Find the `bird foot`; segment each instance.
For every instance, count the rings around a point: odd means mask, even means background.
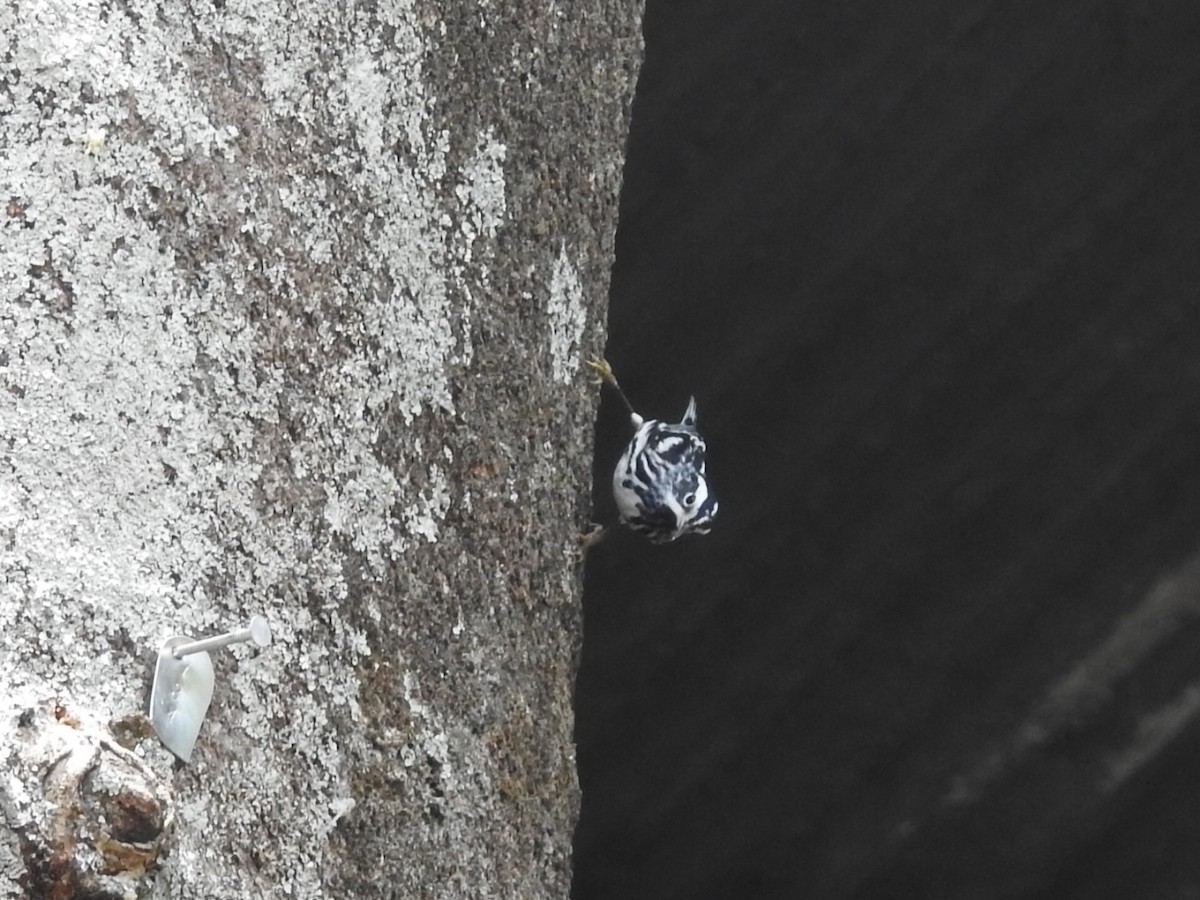
[[[583,561],[586,557],[587,552],[602,541],[607,536],[608,530],[605,526],[594,524],[590,530],[577,536],[577,545],[574,549],[574,555],[577,561]]]
[[[610,363],[602,357],[592,354],[585,361],[585,365],[595,373],[596,377],[593,383],[600,384],[606,382],[619,389],[619,386]]]

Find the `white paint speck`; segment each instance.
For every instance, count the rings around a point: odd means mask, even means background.
[[[93,128],[85,132],[81,140],[85,153],[93,156],[98,154],[105,148],[107,137],[105,130],[101,128]]]

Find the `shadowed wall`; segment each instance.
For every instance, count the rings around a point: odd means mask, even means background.
[[[1194,796],[1200,701],[1200,467],[1194,435],[1200,422],[1200,212],[1200,12],[1193,6],[1080,2],[803,5],[651,2],[623,196],[608,353],[633,403],[647,415],[674,416],[694,391],[722,512],[712,535],[657,549],[621,533],[589,559],[578,726],[583,815],[576,842],[575,898],[1055,897],[1193,896],[1200,888]],[[598,482],[603,485],[626,432],[619,404],[606,397],[598,437]]]

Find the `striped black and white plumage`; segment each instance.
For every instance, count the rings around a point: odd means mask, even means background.
[[[627,405],[635,432],[614,470],[613,479],[614,497],[622,522],[657,543],[667,543],[689,533],[708,534],[718,509],[717,500],[708,487],[705,465],[706,442],[696,429],[696,402],[692,397],[682,418],[677,424],[653,419],[646,420],[632,409],[606,361],[593,359],[588,364],[619,392]]]

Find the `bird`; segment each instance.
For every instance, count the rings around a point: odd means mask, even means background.
[[[708,534],[718,510],[718,502],[708,485],[705,460],[706,444],[696,427],[697,411],[695,397],[691,397],[680,422],[674,423],[645,418],[637,413],[621,388],[608,361],[602,357],[590,356],[585,363],[598,377],[599,382],[608,384],[617,391],[628,410],[634,433],[613,472],[613,493],[621,522],[655,543],[669,543],[686,534]]]

